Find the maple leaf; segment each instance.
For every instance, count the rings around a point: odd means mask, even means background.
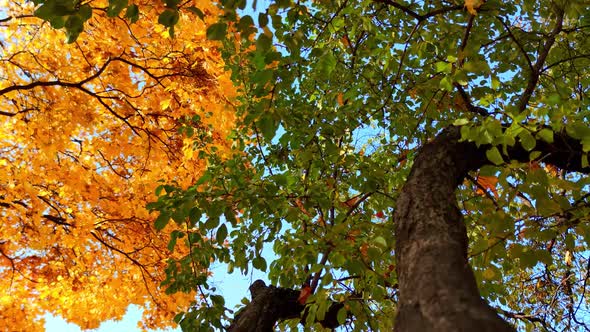
[[[477,184],[480,186],[476,189],[476,193],[480,194],[481,195],[485,195],[484,189],[485,190],[491,190],[495,197],[498,197],[498,193],[496,187],[498,180],[498,178],[494,176],[481,176],[481,175],[477,177]]]

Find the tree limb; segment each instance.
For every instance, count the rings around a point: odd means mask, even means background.
[[[548,37],[541,50],[534,65],[533,65],[527,86],[524,91],[517,105],[517,110],[520,112],[524,111],[536,87],[547,57],[555,41],[557,35],[562,31],[565,12],[564,8],[560,8],[556,6],[556,17],[555,25]]]
[[[292,289],[276,287],[271,285],[267,286],[262,280],[256,280],[249,288],[252,300],[244,309],[237,313],[232,323],[227,330],[230,332],[272,332],[276,323],[283,320],[296,318],[305,317],[304,309],[306,307],[298,302],[300,291]],[[334,302],[329,308],[325,315],[324,319],[317,322],[326,328],[335,328],[339,326],[337,318],[338,311],[345,305]]]
[[[411,172],[398,198],[394,216],[396,239],[396,263],[399,285],[399,299],[396,332],[413,331],[515,331],[480,296],[474,276],[467,259],[468,238],[462,215],[457,206],[455,191],[468,173],[490,163],[484,153],[489,146],[478,146],[470,142],[459,142],[461,136],[459,127],[451,127],[446,129],[433,140],[421,148],[416,156]],[[583,167],[581,163],[582,149],[581,143],[562,132],[554,133],[554,143],[539,141],[534,149],[543,153],[543,161],[569,171],[590,173],[590,167]],[[518,144],[508,149],[510,159],[529,162],[529,152]]]

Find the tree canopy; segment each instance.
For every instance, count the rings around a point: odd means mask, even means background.
[[[195,54],[217,54],[214,97],[202,108],[213,117],[190,118],[197,124],[204,122],[219,132],[220,144],[183,129],[188,147],[215,146],[193,152],[195,170],[181,173],[171,164],[146,180],[154,189],[158,175],[166,183],[155,190],[158,198],[146,207],[158,213],[154,227],[164,230],[152,236],[166,240],[171,251],[162,285],[168,293],[199,297],[174,319],[186,330],[272,331],[275,327],[316,329],[424,331],[487,331],[588,329],[589,227],[589,124],[590,7],[586,1],[406,1],[380,0],[295,2],[279,0],[267,4],[222,0],[216,8],[170,0],[152,8],[111,0],[102,11],[90,5],[64,0],[37,1],[37,15],[66,31],[68,41],[77,46],[93,36],[92,29],[114,29],[95,21],[95,15],[117,16],[127,34],[139,24],[173,36],[162,45],[212,45]],[[207,278],[211,263],[226,263],[230,272],[247,274],[252,268],[267,272],[271,285],[256,280],[250,288],[251,298],[238,313],[230,310]],[[66,82],[82,82],[58,87],[44,82],[56,79],[16,73],[10,78],[30,80],[7,84],[8,93],[24,93],[48,86],[84,94],[85,103],[96,100],[97,86],[84,92],[84,79],[76,76]],[[174,109],[158,95],[144,94],[139,100],[156,104],[168,114],[186,104],[186,116],[200,109],[194,96],[204,93],[199,88],[178,94]],[[21,197],[9,196],[4,213],[24,213]],[[89,108],[110,114],[119,110],[110,104],[130,97],[122,96]],[[23,97],[11,113],[26,114],[21,106],[39,98],[39,93]],[[141,43],[128,50],[129,62],[141,59],[139,48],[154,45]],[[163,91],[167,93],[196,88],[184,81]],[[96,203],[71,195],[76,210]],[[60,59],[75,67],[71,50]],[[68,229],[43,216],[49,209],[36,210],[58,229]],[[221,113],[231,118],[231,126],[218,122]],[[28,124],[26,115],[6,115]],[[57,5],[79,4],[59,13]],[[274,255],[265,257],[262,249],[272,247]],[[115,202],[119,211],[128,211],[122,202]],[[187,28],[203,19],[208,24]],[[102,61],[116,63],[114,54]],[[135,73],[121,76],[134,81]],[[22,138],[14,149],[26,146]],[[85,135],[93,141],[100,133]],[[91,6],[92,18],[84,13]],[[138,159],[152,161],[146,154]]]
[[[0,211],[2,222],[0,229],[0,330],[38,331],[43,329],[41,318],[46,311],[86,328],[95,328],[104,320],[122,317],[130,303],[144,308],[144,327],[168,327],[177,311],[186,309],[194,298],[193,294],[166,295],[160,284],[165,278],[166,259],[184,255],[182,249],[172,254],[167,247],[170,231],[157,233],[153,224],[157,215],[144,208],[154,198],[154,189],[163,181],[187,188],[202,174],[206,162],[199,158],[199,151],[215,149],[220,156],[229,151],[230,143],[225,138],[233,126],[235,115],[228,101],[235,93],[215,43],[206,39],[204,21],[185,18],[181,30],[171,39],[167,28],[157,23],[158,14],[165,6],[148,1],[135,3],[143,8],[137,23],[110,13],[107,1],[92,1],[69,13],[65,22],[92,13],[84,28],[84,37],[66,45],[70,35],[54,29],[65,23],[53,18],[50,24],[32,15],[42,16],[44,6],[64,7],[66,1],[49,1],[36,9],[31,1],[4,1],[1,6],[0,41]],[[204,1],[196,3],[215,20],[216,7]],[[199,146],[190,137],[199,138]]]

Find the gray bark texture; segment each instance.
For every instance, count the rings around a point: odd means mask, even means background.
[[[305,320],[304,306],[298,302],[300,291],[291,289],[265,285],[264,281],[260,280],[256,280],[249,288],[252,300],[246,307],[236,314],[232,323],[228,329],[229,332],[269,332],[274,331],[274,327],[277,322],[288,319],[301,318],[303,313],[302,321]],[[324,327],[329,328],[334,328],[338,326],[337,316],[338,312],[343,305],[339,303],[333,303],[330,307],[323,320],[318,322]]]
[[[396,332],[431,331],[449,332],[466,331],[514,331],[513,327],[503,320],[480,296],[473,273],[467,261],[468,238],[462,215],[457,206],[455,191],[469,172],[489,163],[485,155],[488,146],[478,147],[470,142],[459,142],[460,130],[457,126],[446,129],[432,141],[422,147],[417,154],[410,174],[400,194],[394,214],[396,241],[395,255],[400,295],[396,323]],[[581,167],[581,144],[564,134],[556,133],[554,143],[538,141],[535,150],[543,152],[543,161],[566,170],[588,173],[590,169]],[[529,152],[517,145],[508,151],[512,160],[528,161]]]

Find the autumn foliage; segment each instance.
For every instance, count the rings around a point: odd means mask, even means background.
[[[66,45],[63,30],[53,29],[49,23],[32,16],[33,3],[23,1],[2,1],[0,14],[0,210],[0,330],[43,331],[42,314],[49,312],[86,328],[96,328],[104,320],[121,318],[130,303],[144,308],[144,328],[165,327],[177,311],[187,308],[195,294],[166,295],[160,285],[170,253],[167,248],[169,232],[156,232],[153,225],[156,215],[146,210],[145,205],[154,199],[154,191],[160,180],[185,187],[198,178],[205,166],[198,153],[215,149],[221,157],[230,146],[226,138],[235,120],[230,102],[234,89],[214,44],[205,37],[205,27],[215,19],[217,8],[210,1],[187,1],[186,6],[197,6],[206,14],[203,21],[182,11],[174,39],[169,38],[167,29],[156,22],[164,4],[148,0],[136,1],[142,18],[133,24],[121,17],[109,18],[106,14],[107,1],[90,1],[92,15],[78,41]],[[184,255],[181,247],[172,255]]]

